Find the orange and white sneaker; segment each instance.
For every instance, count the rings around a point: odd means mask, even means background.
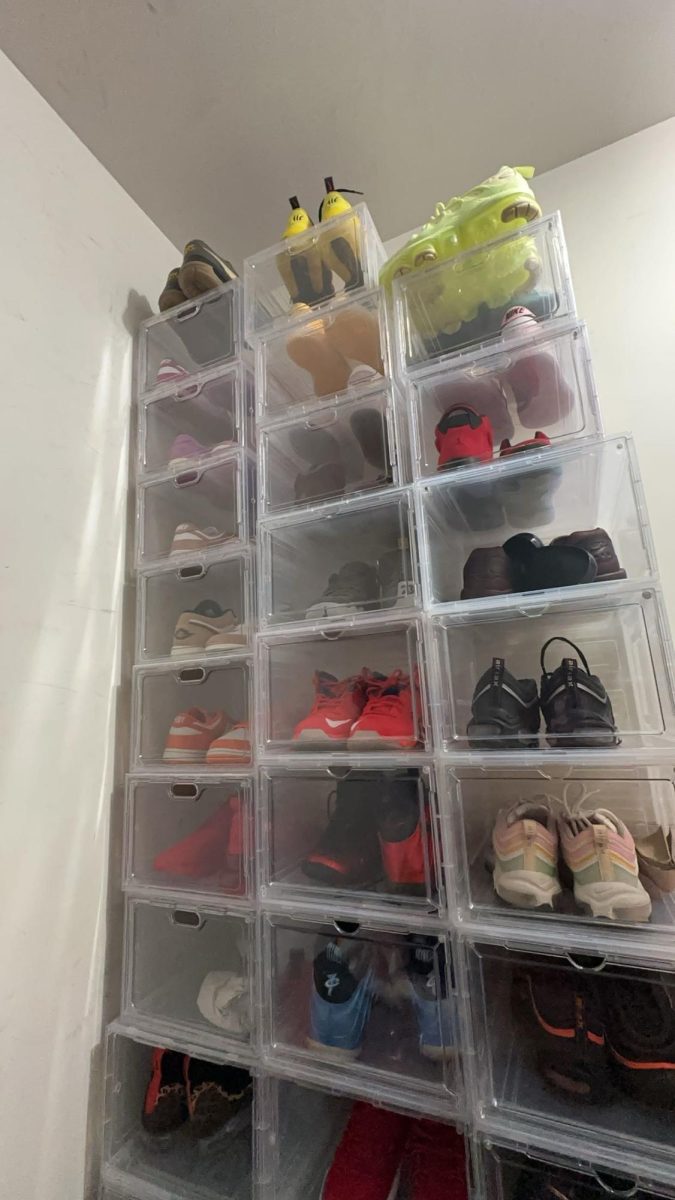
[[[233,534],[221,531],[211,526],[201,529],[191,522],[183,522],[177,526],[173,538],[170,551],[170,556],[188,553],[199,553],[221,544],[233,538]]]
[[[251,751],[249,727],[247,722],[237,722],[215,739],[211,744],[206,755],[207,764],[247,763],[251,762]]]
[[[366,680],[366,703],[360,716],[353,724],[349,739],[350,747],[379,750],[389,748],[413,749],[418,743],[414,722],[413,701],[410,677],[399,669],[387,677],[377,673],[370,674]]]
[[[231,719],[222,711],[207,712],[200,708],[194,707],[187,711],[177,714],[174,718],[167,738],[163,755],[163,761],[169,763],[185,763],[202,762],[207,759],[207,752],[212,743],[228,728],[232,725]]]

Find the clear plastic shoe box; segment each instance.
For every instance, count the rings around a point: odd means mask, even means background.
[[[249,546],[229,552],[225,545],[218,560],[209,554],[186,561],[181,557],[180,564],[139,574],[137,589],[137,662],[171,659],[176,662],[203,653],[208,657],[214,654],[239,653],[251,643],[255,617],[252,610],[253,596],[254,554]],[[196,633],[186,638],[187,646],[180,640],[175,640],[174,635],[179,619],[184,613],[193,613],[208,600],[214,602],[226,613],[231,612],[232,627],[230,632],[223,623],[221,631],[212,632],[211,626],[199,625],[199,613],[195,615],[196,625],[185,627],[189,635],[192,628]],[[200,647],[197,632],[202,629],[204,645]]]
[[[311,414],[300,415],[260,428],[258,432],[259,471],[259,506],[261,515],[365,493],[403,482],[396,452],[397,418],[393,390],[384,386],[359,397],[347,398],[338,403],[325,406]]]
[[[391,621],[365,627],[333,627],[329,630],[259,635],[257,642],[258,748],[264,756],[317,753],[344,761],[352,754],[386,755],[408,755],[431,750],[431,731],[428,723],[421,622],[414,620]],[[375,730],[352,731],[352,726],[362,712],[363,689],[374,674],[407,692],[401,706],[401,717],[392,728],[378,708]],[[315,679],[323,671],[337,681],[354,681],[354,705],[344,711],[324,710],[336,734],[328,733],[322,719],[318,720],[318,732],[296,730],[299,723],[310,714],[316,697]]]
[[[519,950],[515,938],[508,949],[480,943],[468,946],[469,987],[475,1051],[475,1086],[478,1126],[491,1135],[502,1129],[527,1140],[532,1149],[573,1144],[575,1157],[594,1156],[596,1145],[607,1163],[609,1153],[616,1172],[629,1177],[646,1172],[672,1186],[675,1150],[672,1134],[674,1098],[672,1072],[666,1069],[675,1045],[674,982],[672,955],[663,970],[636,968],[619,955],[585,955],[550,951],[534,954]]]
[[[223,364],[239,356],[243,350],[243,294],[241,281],[235,280],[188,301],[142,323],[138,335],[138,379],[141,396],[158,393],[166,387],[167,374],[171,373],[176,379],[177,386],[181,386],[184,378]]]
[[[324,914],[327,904],[336,904],[341,912],[363,917],[369,912],[386,911],[389,917],[405,924],[411,913],[436,917],[445,909],[434,773],[430,767],[392,768],[375,771],[351,766],[336,771],[328,766],[305,769],[301,766],[261,768],[258,781],[260,896],[264,905],[313,908]]]
[[[653,863],[659,860],[659,845],[675,825],[675,779],[672,766],[665,762],[594,766],[592,753],[577,752],[586,762],[556,761],[546,768],[528,767],[508,768],[508,755],[500,755],[499,766],[491,767],[485,754],[480,765],[446,768],[441,774],[447,845],[447,881],[449,910],[462,930],[475,937],[482,930],[507,941],[510,935],[548,947],[555,937],[593,954],[601,946],[631,954],[636,960],[667,959],[672,952],[675,923],[675,877],[672,892],[657,886],[665,878],[638,858],[643,893],[622,887],[620,882],[597,887],[594,905],[575,898],[572,879],[559,837],[557,875],[560,891],[547,904],[545,895],[532,896],[541,902],[537,908],[528,904],[527,896],[535,891],[511,890],[511,902],[499,896],[492,880],[496,856],[492,836],[499,813],[526,805],[528,813],[547,808],[554,831],[563,828],[568,817],[595,814],[599,809],[619,820],[631,834],[638,849]]]
[[[617,1174],[614,1156],[605,1154],[590,1142],[577,1141],[572,1149],[566,1139],[562,1150],[556,1133],[556,1140],[550,1147],[534,1150],[525,1138],[500,1136],[499,1141],[489,1138],[479,1139],[477,1146],[477,1177],[481,1184],[477,1194],[487,1200],[527,1200],[533,1196],[554,1195],[569,1198],[582,1195],[588,1200],[607,1200],[607,1196],[627,1200],[637,1195],[643,1200],[649,1197],[674,1196],[675,1187],[662,1179],[656,1181],[651,1177],[649,1161],[643,1161],[627,1176]]]
[[[256,388],[259,419],[277,416],[294,409],[306,410],[346,392],[381,385],[384,379],[386,354],[381,290],[358,292],[358,298],[348,299],[348,293],[341,304],[333,305],[319,317],[308,311],[306,318],[296,320],[293,325],[267,334],[259,340],[256,349]]]
[[[264,1051],[274,1071],[276,1063],[291,1069],[298,1080],[325,1084],[384,1103],[404,1101],[407,1107],[450,1117],[461,1110],[462,1098],[458,1000],[449,941],[444,936],[414,931],[398,932],[370,921],[364,924],[267,914],[263,918],[263,976],[268,982],[264,998]]]
[[[246,452],[235,449],[213,464],[198,465],[139,484],[137,495],[137,542],[136,559],[138,567],[169,560],[182,562],[197,556],[217,556],[235,543],[245,543],[253,533],[254,493],[254,467]]]
[[[560,215],[556,213],[533,222],[513,233],[422,270],[401,275],[393,281],[394,326],[397,362],[402,373],[412,373],[429,361],[448,358],[468,346],[485,343],[499,335],[502,317],[509,308],[516,305],[527,307],[542,323],[575,314],[575,304]]]
[[[411,489],[388,490],[374,497],[337,502],[307,511],[266,519],[258,528],[260,561],[259,616],[261,628],[302,621],[362,619],[392,611],[416,610],[421,603]]]
[[[202,728],[207,718],[206,730],[212,733],[212,743],[227,731],[231,722],[249,722],[251,701],[250,664],[246,657],[235,658],[231,655],[225,659],[214,659],[213,663],[181,662],[168,666],[134,668],[132,686],[132,767],[153,772],[182,774],[203,770],[219,772],[237,771],[250,762],[250,754],[235,754],[237,747],[232,747],[232,758],[227,761],[223,754],[207,756],[211,744],[184,731],[175,734],[175,717],[198,709],[197,720]],[[171,730],[175,739],[167,746]]]
[[[160,1045],[172,1044],[180,1038],[191,1053],[210,1052],[222,1058],[229,1044],[245,1055],[254,1031],[253,976],[256,960],[255,916],[241,908],[226,909],[194,898],[168,897],[151,899],[128,897],[126,902],[125,947],[121,1021],[130,1028],[150,1031]]]
[[[619,751],[660,748],[667,754],[675,744],[675,697],[673,692],[672,649],[662,598],[657,588],[617,582],[611,595],[590,595],[584,586],[510,599],[480,614],[436,617],[430,622],[435,646],[434,665],[437,672],[436,727],[437,745],[445,751],[478,749],[489,755],[498,748],[516,753],[523,750],[565,751],[582,747],[611,756]],[[498,732],[470,744],[467,731],[476,686],[495,658],[504,660],[506,670],[518,680],[534,680],[540,696],[541,653],[549,639],[562,637],[571,643],[555,641],[546,649],[544,667],[549,674],[559,668],[564,658],[574,658],[583,670],[583,653],[591,671],[603,684],[612,705],[616,735],[609,730],[599,746],[595,729],[571,728],[548,738],[542,713],[539,734]]]
[[[117,1023],[108,1034],[106,1053],[106,1118],[104,1130],[104,1179],[111,1196],[131,1197],[135,1200],[197,1200],[251,1200],[255,1194],[252,1177],[255,1157],[256,1098],[254,1081],[251,1103],[244,1106],[216,1133],[208,1137],[196,1137],[189,1118],[171,1133],[156,1134],[145,1130],[141,1120],[146,1090],[150,1079],[153,1047],[150,1042],[127,1036]],[[242,1067],[236,1058],[228,1060],[232,1066]]]
[[[537,450],[536,435],[542,432],[554,446],[566,440],[598,436],[602,431],[585,326],[574,320],[547,325],[533,333],[506,339],[426,369],[408,383],[414,470],[417,477],[434,476],[441,470],[455,473],[477,463],[454,462],[449,455],[451,439],[436,434],[443,416],[453,407],[467,405],[490,423],[493,459],[513,459],[515,446],[519,458],[529,454],[529,446]],[[475,454],[489,452],[489,443],[480,436]],[[489,458],[482,465],[489,468]]]
[[[321,310],[332,302],[336,295],[377,287],[380,268],[384,261],[384,249],[366,204],[358,203],[345,213],[310,228],[307,232],[286,239],[244,260],[245,325],[247,340],[253,341],[273,327],[287,326],[297,318],[296,304],[306,304],[313,309]]]
[[[482,465],[458,474],[451,472],[417,484],[424,592],[427,608],[452,610],[456,604],[479,609],[499,602],[509,590],[508,559],[501,552],[502,544],[515,534],[527,532],[538,536],[545,544],[579,531],[607,533],[619,565],[602,563],[595,581],[588,585],[595,593],[621,577],[644,582],[656,579],[657,566],[633,440],[626,435],[590,441],[575,442],[531,455],[513,456],[486,470]]]
[[[253,440],[254,380],[252,371],[243,362],[204,373],[176,383],[140,404],[139,454],[141,474],[154,474],[170,470],[180,471],[199,462],[206,462],[235,445],[250,446]]]
[[[189,779],[159,780],[152,777],[128,777],[126,790],[123,887],[132,893],[154,895],[165,892],[205,895],[229,905],[239,899],[249,904],[253,897],[253,780],[244,776],[217,780],[207,776],[195,776]]]

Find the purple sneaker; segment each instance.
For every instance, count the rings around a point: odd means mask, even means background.
[[[190,461],[214,454],[218,450],[227,448],[235,444],[230,441],[223,441],[212,447],[208,447],[203,445],[190,435],[182,433],[178,435],[172,443],[169,454],[169,465],[174,467]]]

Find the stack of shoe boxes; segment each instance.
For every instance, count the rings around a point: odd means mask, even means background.
[[[269,1094],[269,1129],[260,1167],[271,1198],[319,1197],[345,1122],[353,1112],[342,1164],[328,1180],[326,1196],[347,1196],[348,1181],[374,1142],[393,1143],[391,1163],[394,1174],[401,1158],[411,1197],[431,1196],[451,1169],[464,1193],[464,1142],[451,1126],[464,1120],[456,977],[441,868],[439,819],[406,418],[391,375],[383,292],[376,286],[384,252],[365,204],[256,256],[245,263],[247,338],[255,344],[259,466],[257,690],[258,868],[261,933],[260,1010],[261,1051]],[[324,296],[308,295],[306,280],[318,276],[317,255],[326,268]],[[357,1097],[379,1107],[350,1108]]]
[[[253,371],[250,354],[244,349],[242,285],[236,280],[145,323],[139,334],[139,462],[137,486],[136,574],[137,596],[136,657],[132,683],[131,764],[126,783],[123,884],[126,907],[121,1015],[108,1032],[103,1185],[108,1196],[216,1199],[225,1195],[249,1197],[252,1185],[253,1131],[250,1103],[228,1122],[228,1151],[223,1162],[223,1094],[250,1099],[255,1038],[253,976],[257,957],[253,836],[254,776],[248,727],[253,705],[254,547]]]
[[[467,997],[465,1073],[481,1188],[491,1196],[634,1194],[635,1188],[672,1196],[675,1173],[675,790],[675,718],[671,644],[634,448],[629,436],[603,437],[584,326],[576,317],[560,219],[541,218],[512,235],[421,272],[401,273],[390,290],[395,363],[409,411],[437,772],[443,821],[448,911],[457,934]]]

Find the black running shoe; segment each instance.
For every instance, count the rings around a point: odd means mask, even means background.
[[[245,1104],[250,1103],[252,1095],[252,1081],[250,1073],[246,1069],[226,1064],[216,1064],[185,1056],[185,1076],[188,1108],[192,1132],[196,1138],[210,1137],[221,1129]]]
[[[379,789],[377,778],[371,775],[366,779],[351,778],[340,781],[337,786],[335,807],[326,828],[314,849],[302,862],[303,873],[312,880],[333,887],[369,887],[382,876],[383,870],[376,824],[375,809]]]
[[[145,1093],[143,1109],[141,1116],[142,1124],[147,1132],[156,1136],[167,1134],[176,1130],[186,1121],[188,1114],[184,1073],[184,1055],[174,1051],[155,1047],[152,1053],[151,1076]]]
[[[501,658],[493,658],[491,668],[484,672],[476,685],[472,701],[472,718],[467,727],[469,743],[473,749],[499,749],[537,746],[540,717],[536,683],[533,679],[516,679],[505,667],[505,661]]]
[[[671,1111],[675,1109],[675,1002],[673,990],[647,977],[642,977],[632,976],[613,977],[607,981],[604,999],[606,1007],[607,1037],[615,1078],[624,1092],[641,1102]]]
[[[553,747],[578,746],[601,748],[613,747],[620,744],[610,699],[599,677],[591,674],[586,658],[580,649],[565,637],[552,637],[543,645],[540,656],[541,670],[540,703],[546,726],[549,744]],[[551,642],[561,641],[573,649],[578,657],[563,658],[559,667],[552,673],[547,672],[545,666],[545,654]],[[578,658],[584,666],[579,666]]]

